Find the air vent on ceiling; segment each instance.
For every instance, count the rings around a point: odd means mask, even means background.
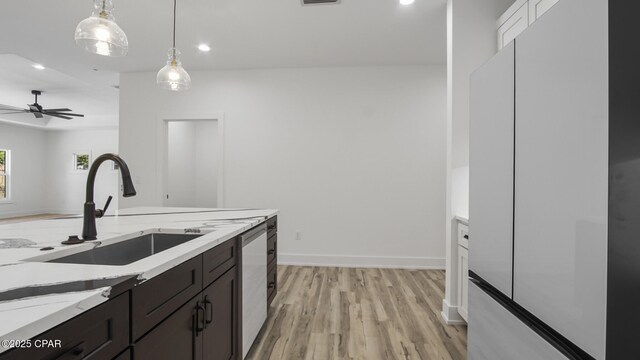
[[[302,5],[308,5],[327,4],[337,4],[341,2],[341,0],[300,0],[302,1]]]

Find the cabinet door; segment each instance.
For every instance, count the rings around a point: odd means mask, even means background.
[[[539,18],[560,0],[528,0],[529,8],[528,14],[529,18],[529,26]]]
[[[458,246],[458,311],[461,317],[467,322],[468,304],[468,273],[469,269],[468,264],[468,250],[462,246]]]
[[[206,311],[203,335],[204,340],[203,345],[203,359],[208,360],[224,360],[239,359],[239,342],[238,332],[240,306],[238,294],[238,284],[237,269],[235,266],[218,279],[203,291],[203,298]]]
[[[541,21],[519,37],[516,45],[516,143],[514,273],[514,300],[596,359],[604,359],[606,306],[608,175],[608,2],[604,0],[561,0]]]
[[[166,319],[145,336],[137,342],[133,348],[135,360],[174,360],[178,359],[191,360],[198,360],[202,359],[202,355],[203,333],[198,331],[202,326],[204,319],[204,307],[201,303],[199,294],[197,297],[191,300]]]
[[[473,74],[471,80],[470,109],[470,174],[469,261],[470,269],[510,298],[512,294],[513,198],[514,135],[514,43],[506,47],[480,69]]]

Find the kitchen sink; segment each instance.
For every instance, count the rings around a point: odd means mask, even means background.
[[[155,231],[144,231],[118,239],[112,243],[106,244],[87,250],[43,261],[55,263],[82,264],[105,265],[126,265],[148,257],[187,242],[204,235],[204,233],[170,233]]]

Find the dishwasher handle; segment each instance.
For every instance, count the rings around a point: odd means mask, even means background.
[[[239,236],[243,247],[247,246],[249,244],[263,235],[267,232],[266,224],[262,224],[247,232]]]

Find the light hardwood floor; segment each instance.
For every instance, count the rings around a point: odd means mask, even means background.
[[[380,360],[395,359],[466,359],[466,326],[449,326],[443,323],[440,314],[444,292],[444,281],[445,275],[443,271],[337,268],[278,266],[278,294],[269,310],[269,318],[258,337],[247,358],[253,360],[317,359],[321,360],[346,359]]]

